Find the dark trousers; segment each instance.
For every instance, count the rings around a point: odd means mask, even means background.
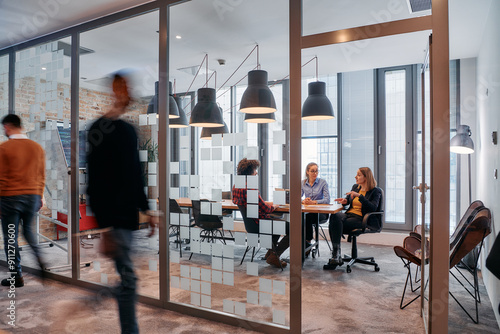
[[[273,234],[272,239],[273,245],[277,254],[278,258],[285,250],[289,248],[289,222],[286,222],[286,234],[279,241],[280,235],[277,235]]]
[[[319,214],[319,221],[318,218],[318,213],[309,213],[305,214],[305,223],[303,220],[303,224],[305,224],[305,240],[312,240],[313,238],[313,228],[315,224],[328,219],[329,215],[327,214]]]
[[[8,196],[0,197],[0,208],[3,234],[4,238],[4,247],[10,271],[13,275],[22,276],[21,257],[18,245],[19,225],[22,220],[23,232],[25,238],[31,247],[40,263],[40,253],[37,245],[36,238],[33,228],[33,219],[35,214],[40,208],[41,196],[37,195],[18,195],[16,196]],[[10,260],[14,260],[12,266]]]
[[[346,213],[341,212],[331,215],[329,225],[329,232],[331,240],[333,245],[340,245],[342,235],[346,234],[355,229],[362,227],[362,217],[351,213]]]

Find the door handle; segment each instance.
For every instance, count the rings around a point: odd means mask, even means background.
[[[420,183],[420,185],[419,186],[415,186],[411,187],[415,190],[418,190],[423,193],[424,193],[431,188],[425,183]]]

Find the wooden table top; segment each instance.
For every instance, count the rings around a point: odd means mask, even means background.
[[[302,205],[302,212],[311,213],[316,213],[333,214],[338,212],[342,210],[343,206],[339,204],[336,203],[332,204],[324,204],[306,205]],[[220,202],[222,203],[222,208],[226,210],[238,210],[238,206],[228,199],[224,199]],[[181,207],[192,207],[191,199],[187,198],[180,198],[176,200]],[[288,213],[289,211],[289,205],[281,205],[274,211]]]

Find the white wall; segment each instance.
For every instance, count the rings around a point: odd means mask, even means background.
[[[476,187],[477,198],[481,199],[492,212],[493,219],[492,234],[486,239],[484,251],[481,263],[483,279],[495,312],[497,320],[500,325],[500,316],[498,312],[498,305],[500,301],[500,281],[485,268],[484,261],[492,246],[496,235],[500,232],[500,179],[493,179],[493,169],[500,169],[499,159],[500,151],[500,145],[493,145],[491,139],[491,131],[500,131],[500,1],[492,1],[487,20],[477,61],[477,74],[476,78],[477,84],[476,96],[477,106],[477,132],[479,136],[476,141],[476,151],[475,155],[477,166],[476,176],[477,180]]]

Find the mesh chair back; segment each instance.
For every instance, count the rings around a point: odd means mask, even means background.
[[[201,214],[201,202],[203,201],[197,200],[192,200],[192,208],[193,216],[195,220],[195,225],[203,229],[209,229],[207,230],[215,229],[223,228],[223,224],[221,220],[218,216],[214,215]]]
[[[245,228],[248,234],[249,233],[259,233],[259,226],[255,219],[247,217],[247,213],[246,206],[240,205],[238,205],[238,207],[243,219]]]
[[[183,213],[183,212],[176,200],[170,198],[169,201],[169,205],[170,213]]]

